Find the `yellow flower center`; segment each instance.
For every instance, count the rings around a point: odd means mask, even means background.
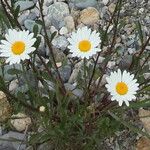
[[[19,55],[23,53],[25,49],[25,43],[21,41],[17,41],[13,43],[11,48],[12,52],[16,55]]]
[[[116,86],[116,92],[120,95],[125,95],[128,91],[128,87],[126,83],[122,82],[118,82]]]
[[[90,41],[87,40],[83,40],[79,42],[79,46],[78,46],[80,51],[83,52],[87,52],[91,49],[91,45]]]

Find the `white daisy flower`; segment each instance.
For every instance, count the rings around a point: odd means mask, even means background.
[[[35,47],[32,47],[36,40],[37,39],[33,38],[34,34],[32,33],[29,34],[29,31],[24,31],[26,30],[20,31],[18,31],[14,29],[9,29],[8,32],[9,33],[5,35],[6,40],[1,40],[0,49],[0,57],[6,57],[6,63],[13,64],[20,63],[21,60],[29,59],[30,58],[29,55],[31,52],[35,51]]]
[[[107,87],[108,93],[109,91],[112,97],[111,100],[113,101],[115,100],[119,102],[119,106],[122,106],[122,104],[124,101],[126,105],[129,106],[129,101],[133,101],[131,100],[136,99],[135,95],[137,92],[139,84],[138,84],[136,79],[134,79],[134,75],[132,73],[132,75],[128,72],[127,71],[123,71],[123,74],[119,68],[117,72],[111,72],[111,75],[110,76],[106,78],[106,80],[108,84],[106,84],[106,89]]]
[[[68,38],[68,40],[70,43],[71,44],[67,47],[70,49],[70,53],[71,52],[73,57],[76,57],[87,58],[87,59],[98,52],[102,50],[96,47],[100,46],[99,45],[101,41],[100,38],[100,34],[95,31],[92,32],[91,29],[86,28],[88,27],[82,27],[84,28],[80,28],[76,31],[78,32],[73,32],[70,38]]]

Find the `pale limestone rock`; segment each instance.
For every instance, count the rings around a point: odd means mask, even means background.
[[[10,118],[11,114],[11,110],[12,110],[10,105],[4,92],[0,91],[0,122],[3,122]]]
[[[149,110],[139,109],[139,114],[140,120],[142,123],[146,131],[150,134],[150,111]]]
[[[12,126],[18,131],[20,132],[26,130],[27,127],[31,125],[31,118],[26,115],[22,113],[18,113],[17,115],[12,115],[12,118],[15,118],[10,120],[12,121],[10,121]]]
[[[62,27],[59,31],[60,35],[66,35],[68,33],[68,29],[66,27]]]
[[[149,139],[145,137],[141,137],[137,142],[136,150],[150,150],[150,139]]]
[[[70,33],[72,31],[75,29],[75,25],[74,20],[72,16],[68,16],[64,18],[65,24],[65,25]]]
[[[93,24],[98,23],[100,15],[99,17],[99,13],[98,10],[93,7],[89,7],[80,12],[80,16],[79,21],[80,22],[86,25],[95,25]]]
[[[57,62],[56,64],[58,68],[62,66],[62,62]]]
[[[108,7],[109,12],[112,13],[114,12],[116,5],[113,3],[111,3]]]

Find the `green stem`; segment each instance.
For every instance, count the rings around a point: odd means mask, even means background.
[[[118,17],[117,20],[117,24],[116,22],[114,34],[116,34],[117,30],[116,28],[117,26],[116,25],[118,25],[118,21],[120,13],[120,9],[121,11],[120,7],[122,3],[122,0],[120,0],[118,1],[112,16],[106,29],[104,35],[101,45],[101,50],[103,48],[105,40],[107,33],[108,30],[113,20],[118,9],[118,5],[119,7],[119,11],[117,17]],[[89,90],[94,76],[96,69],[96,65],[97,67],[98,60],[100,56],[101,52],[99,52],[95,62],[94,65],[94,66],[90,80],[89,79],[88,90]],[[114,36],[111,46],[110,51],[112,51],[112,48],[114,44],[116,35],[114,35]]]
[[[23,62],[21,62],[23,71],[23,76],[28,87],[30,96],[30,101],[32,105],[34,105],[33,102],[34,96],[32,88],[29,81],[28,80],[27,75],[26,77],[27,73],[23,64]]]
[[[45,41],[46,41],[51,55],[53,62],[54,67],[55,67],[56,72],[58,76],[58,80],[61,86],[61,91],[64,96],[66,94],[66,90],[62,79],[59,72],[58,67],[57,67],[55,58],[54,53],[53,51],[50,43],[51,43],[48,36],[45,23],[43,12],[42,4],[40,0],[38,0],[40,9],[41,16],[43,24],[44,31],[45,35]]]

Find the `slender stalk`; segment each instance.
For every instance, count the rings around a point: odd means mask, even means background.
[[[23,29],[22,28],[16,17],[14,16],[14,12],[15,13],[13,9],[9,4],[7,0],[4,0],[6,5],[10,11],[14,19],[15,23],[19,28],[19,29]]]
[[[30,101],[33,106],[33,101],[34,95],[33,94],[33,90],[29,81],[26,75],[27,75],[25,68],[23,64],[23,62],[22,62],[23,76],[27,85],[29,89],[29,93],[31,97],[30,100]]]
[[[146,47],[149,43],[150,39],[150,35],[147,40],[140,51],[138,57],[140,57],[144,51]]]
[[[150,78],[144,81],[145,82],[140,83],[139,87],[144,85],[145,84],[150,82]]]
[[[29,59],[29,62],[28,62],[32,69],[35,75],[36,73],[36,76],[34,77],[38,78],[36,79],[42,83],[43,86],[44,84],[44,80],[41,76],[40,78],[38,71]],[[44,87],[49,95],[50,98],[50,91],[48,87],[49,86],[44,85],[46,86]]]
[[[146,61],[147,63],[150,57],[150,54],[149,54],[144,61],[139,69],[136,71],[135,76],[137,76],[138,72],[140,72],[146,63]]]
[[[52,72],[51,71],[43,60],[43,59],[38,53],[37,55],[41,61],[46,70],[51,77],[53,77]]]
[[[147,58],[146,56],[146,58],[142,65],[141,66],[142,69],[147,61],[148,63],[148,61],[150,57],[150,53]]]
[[[42,4],[40,0],[38,0],[39,5],[40,9],[41,16],[43,24],[44,31],[45,35],[45,39],[47,43],[49,49],[53,62],[53,64],[55,68],[56,72],[58,76],[58,79],[61,85],[61,89],[63,93],[64,96],[66,93],[66,89],[65,89],[63,81],[61,77],[57,66],[56,63],[55,57],[51,46],[49,38],[47,34],[45,22],[43,12]]]
[[[122,0],[119,0],[117,3],[116,7],[111,18],[107,27],[104,34],[104,38],[101,44],[101,50],[103,48],[104,44],[104,40],[107,34],[107,32],[113,20],[118,9],[118,6],[121,6]],[[99,58],[101,53],[99,52],[95,62],[94,65],[94,66],[90,80],[89,79],[88,90],[89,90],[91,84],[96,70],[96,68],[98,61]],[[111,49],[110,47],[111,51],[113,46],[114,45],[115,39],[116,34],[113,39],[113,41],[111,45]],[[118,16],[117,23],[118,21],[120,12],[120,8],[119,10]],[[117,31],[116,28],[114,33],[118,32]]]
[[[83,68],[84,72],[84,76],[83,74],[84,82],[84,87],[85,85],[84,94],[84,99],[86,103],[87,101],[87,93],[88,95],[87,90],[88,90],[87,87],[87,82],[86,77],[87,79],[86,71],[86,67],[87,63],[86,58],[84,58],[83,63],[84,70]]]
[[[3,89],[3,91],[10,99],[14,99],[13,100],[18,102],[26,108],[34,112],[39,112],[37,108],[33,107],[34,106],[27,104],[29,103],[26,103],[23,101],[19,99],[10,93],[7,89]]]
[[[145,43],[142,47],[138,54],[138,56],[136,56],[138,60],[138,63],[140,59],[142,54],[143,54],[144,51],[146,47],[149,43],[150,39],[150,36],[149,36]],[[132,67],[133,67],[134,63],[134,62],[133,60],[129,68],[130,71]],[[134,56],[137,54],[134,54],[133,57],[134,59]]]
[[[7,12],[6,7],[6,6],[2,0],[0,0],[1,2],[1,4],[5,14],[7,17],[12,27],[15,27],[14,22],[11,20],[13,20],[11,15]]]

